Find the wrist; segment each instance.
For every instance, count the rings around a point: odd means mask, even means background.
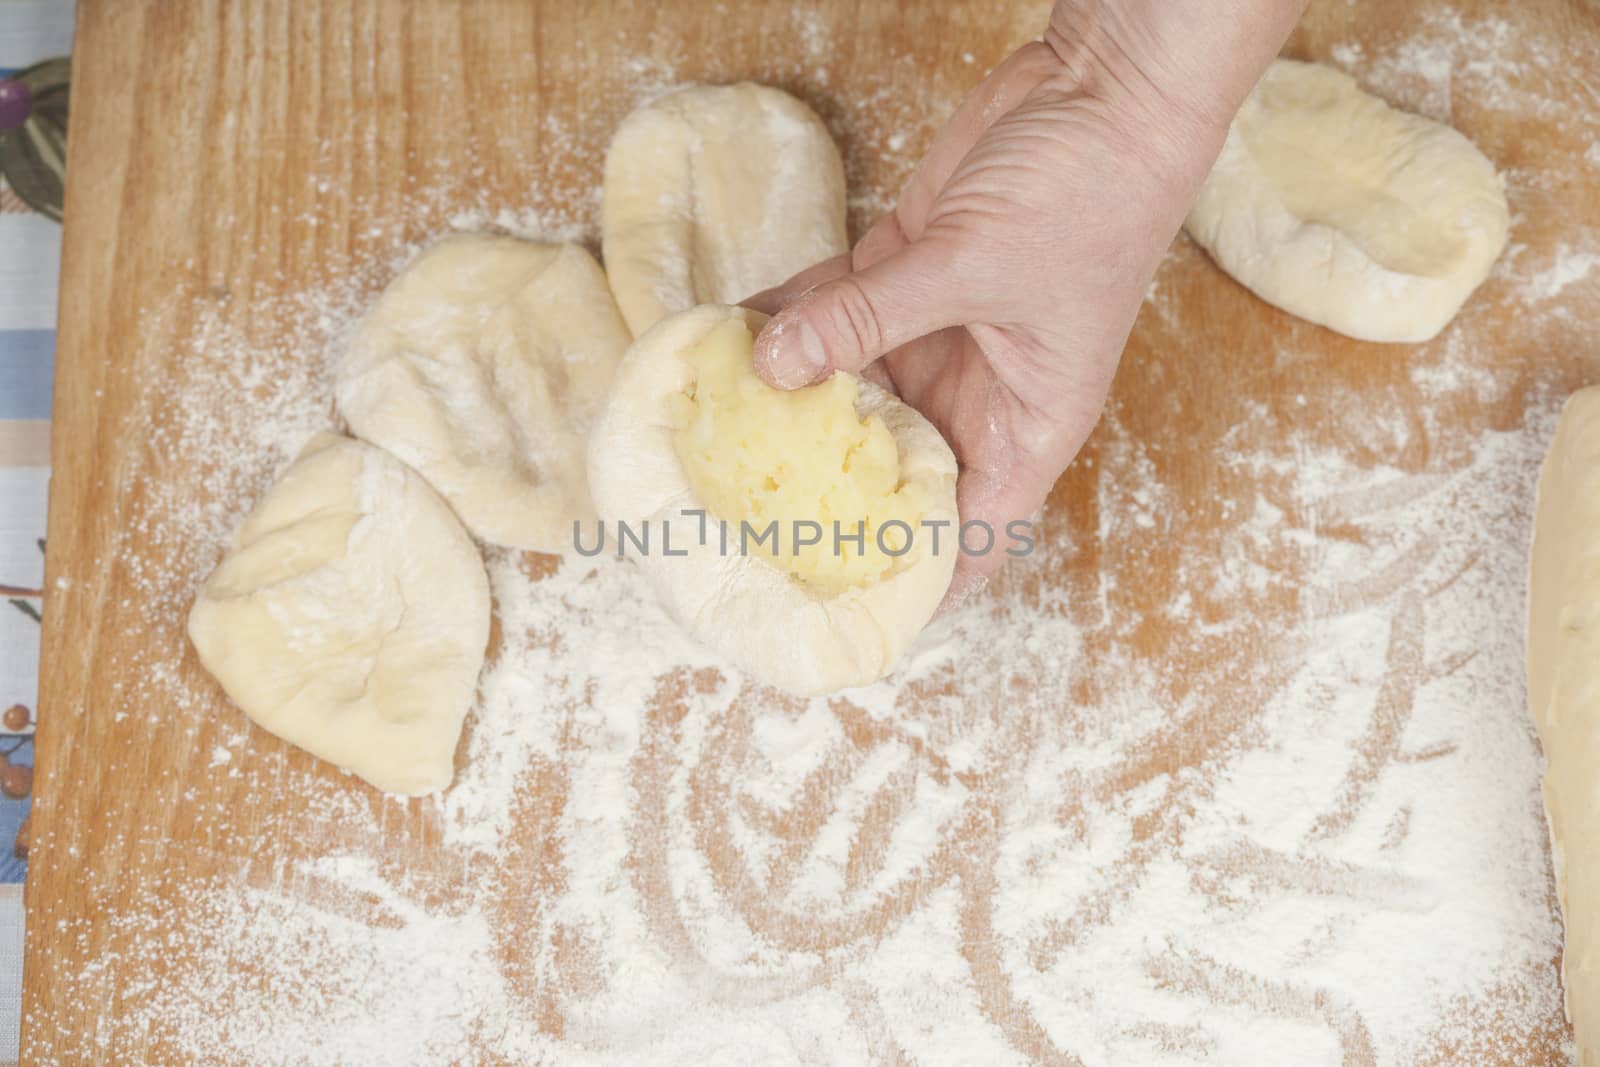
[[[1075,92],[1096,96],[1136,128],[1141,128],[1172,157],[1166,162],[1189,171],[1197,160],[1201,179],[1211,163],[1239,106],[1281,47],[1303,11],[1307,0],[1056,0],[1044,40],[1058,58]]]

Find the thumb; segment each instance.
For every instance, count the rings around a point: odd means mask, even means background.
[[[793,301],[768,322],[755,343],[754,362],[758,374],[777,388],[792,389],[818,382],[837,370],[856,373],[890,351],[943,328],[964,323],[964,306],[946,248],[927,240],[915,242],[874,265],[827,282]]]

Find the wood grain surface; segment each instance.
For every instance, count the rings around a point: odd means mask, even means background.
[[[149,535],[156,510],[218,493],[208,457],[186,454],[168,435],[187,403],[217,403],[215,393],[189,390],[208,360],[229,358],[191,340],[217,324],[270,348],[280,317],[262,310],[276,298],[358,279],[371,292],[398,246],[437,231],[452,211],[534,208],[594,233],[601,162],[609,133],[651,82],[761,80],[796,92],[831,122],[848,160],[855,233],[884,204],[958,97],[1042,23],[1048,3],[855,0],[621,3],[334,0],[80,0],[63,267],[25,985],[23,1064],[193,1063],[171,1029],[138,1008],[183,962],[161,927],[205,886],[227,880],[317,895],[303,863],[335,849],[372,855],[383,869],[407,871],[421,901],[446,899],[481,859],[444,850],[433,800],[393,803],[255,729],[232,754],[238,774],[215,773],[214,751],[242,731],[239,716],[200,669],[179,628],[190,589],[152,589],[149,577],[194,548]],[[1533,308],[1511,280],[1491,279],[1447,338],[1416,350],[1355,342],[1278,313],[1230,282],[1181,236],[1123,360],[1109,415],[1174,498],[1161,538],[1088,539],[1045,576],[1077,612],[1145,621],[1087,631],[1086,663],[1116,644],[1153,666],[1167,690],[1211,709],[1170,727],[1122,771],[1123,789],[1192,766],[1251,726],[1245,694],[1260,691],[1254,659],[1319,590],[1295,585],[1300,560],[1281,555],[1261,561],[1280,578],[1253,602],[1207,601],[1194,568],[1236,531],[1230,502],[1274,498],[1281,474],[1213,461],[1218,451],[1308,425],[1357,463],[1417,474],[1459,469],[1476,434],[1518,427],[1571,388],[1595,380],[1600,299],[1592,276]],[[1463,0],[1459,3],[1342,0],[1316,4],[1288,50],[1306,58],[1389,56],[1424,29],[1506,27],[1501,57],[1524,56],[1512,81],[1484,93],[1454,52],[1449,94],[1397,67],[1389,84],[1401,104],[1449,117],[1509,175],[1517,253],[1535,262],[1600,235],[1595,113],[1600,106],[1600,7],[1561,0]],[[1439,1032],[1423,1062],[1528,1067],[1566,1062],[1560,1010],[1496,1031],[1502,992],[1459,1008],[1467,1024]],[[1404,420],[1430,397],[1414,366],[1436,359],[1452,336],[1485,387],[1455,395],[1430,424],[1396,442],[1372,431],[1380,415]],[[1099,529],[1113,456],[1100,433],[1054,491],[1049,517],[1074,530]],[[1024,1012],[1007,1009],[996,977],[983,1004],[1012,1047],[1038,1062],[1077,1062]],[[1211,639],[1173,623],[1162,608],[1190,590],[1211,619],[1250,612],[1258,627]],[[986,822],[975,817],[949,862],[980,908]],[[565,785],[532,782],[518,816],[534,827],[560,809]],[[529,1011],[560,1034],[562,991],[531,989]],[[1090,671],[1062,686],[1063,699],[1087,699],[1110,683]],[[560,857],[516,857],[538,887]],[[328,818],[330,799],[369,810],[367,821]],[[1373,1062],[1358,1038],[1345,1034],[1345,1063]],[[169,676],[197,699],[179,703],[151,678]],[[231,418],[252,419],[251,394],[230,400]],[[1383,596],[1373,581],[1352,579],[1353,596]],[[489,1051],[462,1052],[462,1062],[500,1062]]]

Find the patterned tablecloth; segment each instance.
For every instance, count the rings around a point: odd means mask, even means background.
[[[49,476],[49,426],[60,241],[59,224],[32,211],[0,176],[0,1063],[15,1062],[18,1047],[23,933],[22,883],[26,872],[26,822],[30,806],[33,720],[36,703],[46,505]],[[73,0],[0,0],[0,78],[43,59],[69,53],[74,13]]]

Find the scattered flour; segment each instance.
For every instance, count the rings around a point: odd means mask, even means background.
[[[445,852],[483,861],[441,904],[364,853],[333,853],[277,885],[206,884],[167,913],[123,916],[128,933],[186,959],[177,977],[130,996],[136,1017],[197,1063],[452,1064],[475,1041],[512,1063],[872,1062],[969,1063],[1414,1062],[1444,1028],[1534,1030],[1560,1011],[1550,962],[1559,944],[1535,785],[1540,763],[1521,708],[1519,616],[1528,489],[1550,423],[1546,413],[1524,430],[1483,436],[1465,467],[1438,473],[1362,467],[1291,432],[1252,456],[1260,489],[1208,548],[1183,526],[1171,489],[1127,488],[1155,474],[1117,421],[1101,449],[1099,550],[1143,551],[1170,537],[1194,555],[1174,572],[1193,600],[1170,619],[1175,635],[1165,657],[1141,657],[1124,589],[1100,587],[1103,604],[1073,605],[1075,586],[1128,573],[1064,574],[1080,536],[1051,523],[1048,546],[981,601],[939,624],[898,677],[836,699],[796,703],[752,687],[696,649],[648,597],[629,563],[568,561],[534,581],[526,559],[497,551],[488,559],[504,638],[483,682],[461,777],[437,802]],[[1503,980],[1534,990],[1523,1012],[1486,1017],[1479,997]],[[1294,589],[1299,601],[1270,621],[1251,613]],[[138,960],[119,960],[121,982],[140,973]]]
[[[1600,253],[1589,251],[1577,251],[1563,244],[1557,248],[1553,264],[1547,269],[1529,278],[1525,293],[1530,301],[1546,301],[1556,298],[1571,286],[1581,282],[1600,287],[1600,275],[1595,274],[1600,265]]]

